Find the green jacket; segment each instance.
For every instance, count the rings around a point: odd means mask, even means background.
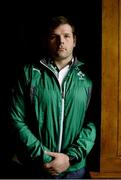
[[[90,99],[92,87],[92,83],[90,79],[81,71],[83,64],[75,59],[75,63],[71,67],[67,75],[64,80],[61,88],[58,81],[54,71],[48,63],[47,59],[42,59],[38,65],[31,65],[25,66],[22,74],[18,81],[16,86],[13,88],[10,109],[10,120],[12,132],[15,136],[17,143],[17,154],[20,160],[24,162],[25,161],[39,159],[41,163],[46,163],[51,161],[53,158],[43,152],[45,151],[60,152],[76,157],[78,162],[71,166],[67,171],[74,171],[86,165],[86,158],[89,153],[93,147],[96,136],[96,129],[94,123],[90,120],[85,120],[85,115]]]

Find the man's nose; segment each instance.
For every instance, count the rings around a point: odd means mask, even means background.
[[[59,36],[58,39],[59,44],[63,44],[64,42],[64,37],[63,36]]]

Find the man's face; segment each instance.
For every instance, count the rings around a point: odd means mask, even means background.
[[[48,40],[49,49],[52,57],[56,59],[57,60],[62,60],[66,59],[70,57],[72,57],[73,49],[74,48],[76,44],[76,39],[74,35],[73,37],[72,29],[70,25],[68,24],[65,24],[61,25],[54,29],[51,33]]]

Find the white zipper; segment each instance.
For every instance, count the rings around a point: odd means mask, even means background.
[[[60,86],[61,90],[62,100],[62,104],[61,108],[62,106],[61,110],[61,114],[60,127],[59,141],[58,146],[58,152],[61,152],[62,141],[63,131],[63,127],[64,115],[64,111],[65,97],[65,90],[66,82],[63,83],[65,84],[61,83],[64,85]],[[41,63],[45,66],[55,75],[51,69],[45,64],[41,61],[40,63]],[[60,84],[58,80],[59,86]],[[56,75],[55,77],[57,78]]]
[[[64,81],[64,85],[62,89],[61,87],[62,101],[62,107],[61,111],[62,109],[61,115],[60,128],[59,141],[58,152],[61,152],[62,141],[63,129],[64,113],[64,104],[65,98],[64,100],[65,96],[65,87],[66,83]]]

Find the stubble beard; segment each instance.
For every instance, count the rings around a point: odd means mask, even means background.
[[[59,52],[55,54],[54,59],[57,61],[63,61],[69,59],[70,59],[70,61],[72,57],[72,53],[68,53],[68,54],[63,52]],[[69,57],[70,57],[71,58],[69,58]]]

